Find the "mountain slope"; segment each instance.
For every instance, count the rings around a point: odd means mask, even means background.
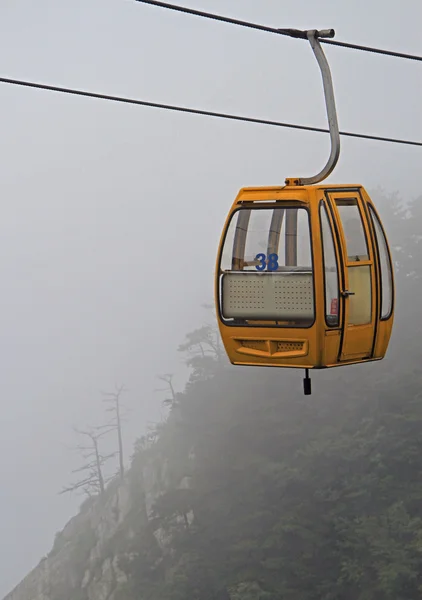
[[[420,307],[414,301],[420,294],[420,253],[415,222],[401,216],[396,225],[403,241],[397,275],[399,316],[396,327],[409,336],[403,348],[393,344],[386,361],[372,365],[363,365],[314,373],[314,394],[303,397],[299,373],[283,370],[233,368],[225,361],[212,328],[206,326],[188,334],[180,349],[187,354],[192,373],[183,393],[171,394],[168,421],[137,441],[131,465],[123,480],[112,481],[103,497],[88,501],[57,537],[50,555],[4,600],[416,600],[422,593],[422,470],[421,333]]]

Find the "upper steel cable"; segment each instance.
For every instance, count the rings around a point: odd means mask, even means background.
[[[266,26],[251,22],[245,21],[194,9],[157,0],[134,0],[137,2],[155,6],[187,14],[240,26],[272,33],[297,38],[306,38],[303,32],[293,29],[283,29]],[[326,39],[320,39],[320,42],[341,47],[400,58],[417,61],[422,61],[422,56],[415,55],[392,51],[366,46],[350,43]]]

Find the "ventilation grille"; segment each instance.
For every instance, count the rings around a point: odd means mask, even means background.
[[[303,350],[304,346],[304,342],[277,342],[277,352],[286,352],[299,351]]]
[[[222,308],[224,317],[229,318],[269,319],[274,320],[312,320],[314,312],[313,289],[312,273],[264,273],[260,274],[248,272],[232,272],[223,274],[222,283]]]

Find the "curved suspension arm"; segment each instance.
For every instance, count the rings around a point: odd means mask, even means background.
[[[314,30],[308,30],[306,34],[319,65],[322,75],[324,91],[331,143],[331,151],[327,162],[323,169],[316,175],[312,177],[298,178],[298,185],[309,185],[317,183],[326,178],[333,170],[337,164],[340,152],[340,138],[337,117],[332,80],[329,65],[318,39],[318,37],[334,37],[334,30],[324,30],[320,31]]]

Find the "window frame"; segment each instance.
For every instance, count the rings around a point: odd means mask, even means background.
[[[298,202],[293,199],[280,202],[269,198],[267,201],[263,200],[257,201],[244,202],[232,212],[226,226],[218,257],[218,279],[217,283],[218,289],[217,299],[218,307],[218,315],[220,320],[224,325],[229,327],[281,329],[309,329],[315,325],[317,318],[315,279],[315,271],[314,248],[312,225],[312,216],[310,206],[301,202]],[[243,323],[238,323],[225,319],[222,313],[222,291],[223,287],[222,278],[224,273],[221,267],[223,254],[229,230],[236,213],[242,210],[260,210],[269,209],[273,210],[278,208],[283,209],[302,209],[307,212],[312,274],[313,306],[313,321],[306,325],[297,325],[290,323],[286,325],[276,324],[264,324],[263,319],[259,324]]]
[[[357,327],[365,327],[373,323],[375,333],[374,340],[376,335],[378,318],[377,313],[377,304],[379,296],[377,277],[377,272],[378,264],[376,260],[374,244],[373,243],[373,232],[366,208],[366,202],[362,197],[361,193],[358,189],[356,196],[349,196],[350,189],[346,191],[344,196],[339,194],[340,189],[333,194],[333,202],[338,218],[339,242],[342,256],[344,254],[344,273],[350,286],[350,274],[349,270],[355,267],[370,267],[370,290],[371,306],[370,321],[365,323],[357,324],[352,324],[346,321],[346,317],[350,319],[350,308],[345,310],[343,327],[347,330],[350,326]],[[356,207],[359,218],[359,223],[362,231],[367,253],[367,259],[352,260],[353,255],[348,254],[349,249],[343,222],[343,217],[339,208],[342,206],[352,205]]]
[[[378,317],[380,321],[388,321],[391,317],[393,313],[395,297],[394,274],[391,255],[386,234],[382,222],[373,205],[369,203],[367,203],[369,214],[374,235],[374,244],[376,248],[377,260],[380,282],[380,288],[379,295],[380,301]],[[376,225],[377,222],[383,238],[385,251],[387,259],[387,268],[390,279],[390,304],[389,311],[384,317],[382,312],[384,295],[383,280],[382,265],[380,248]]]

